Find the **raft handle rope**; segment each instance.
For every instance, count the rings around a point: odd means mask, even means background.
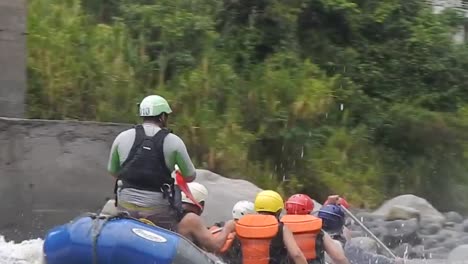
[[[351,218],[357,223],[359,224],[361,228],[377,242],[391,257],[395,259],[397,258],[395,254],[377,237],[360,221],[357,218],[357,217],[352,214],[347,208],[342,205],[340,205],[341,209]]]
[[[92,231],[91,229],[92,241],[93,239],[92,244],[93,264],[98,264],[97,244],[99,236],[100,236],[102,229],[107,222],[114,219],[125,218],[139,220],[129,216],[129,214],[125,212],[121,212],[119,213],[111,216],[103,215],[99,215],[95,213],[90,213],[84,214],[89,217],[93,220]]]

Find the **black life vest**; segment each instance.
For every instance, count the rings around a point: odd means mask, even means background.
[[[122,168],[118,175],[118,179],[122,181],[123,185],[122,188],[133,188],[143,190],[158,192],[162,192],[162,187],[166,184],[171,186],[174,184],[174,180],[171,176],[171,172],[166,165],[163,150],[163,146],[165,138],[171,132],[163,127],[152,137],[147,136],[142,125],[138,125],[133,128],[135,128],[135,141],[125,162],[122,164]]]

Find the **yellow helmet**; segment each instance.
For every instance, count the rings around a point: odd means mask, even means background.
[[[283,209],[284,205],[284,204],[283,200],[279,193],[276,192],[271,190],[266,190],[259,193],[258,193],[255,199],[254,206],[255,204],[255,210],[258,212],[267,212],[276,213],[282,209]]]

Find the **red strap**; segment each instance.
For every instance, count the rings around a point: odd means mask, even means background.
[[[202,206],[196,201],[188,187],[187,183],[182,175],[181,175],[180,171],[177,170],[176,173],[176,182],[182,192],[184,192],[187,197],[196,205],[201,209],[202,209]]]

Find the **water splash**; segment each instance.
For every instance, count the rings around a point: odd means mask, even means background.
[[[43,239],[35,239],[22,241],[21,243],[15,243],[12,241],[7,242],[3,236],[0,236],[0,264],[43,264],[42,257],[42,253]]]

